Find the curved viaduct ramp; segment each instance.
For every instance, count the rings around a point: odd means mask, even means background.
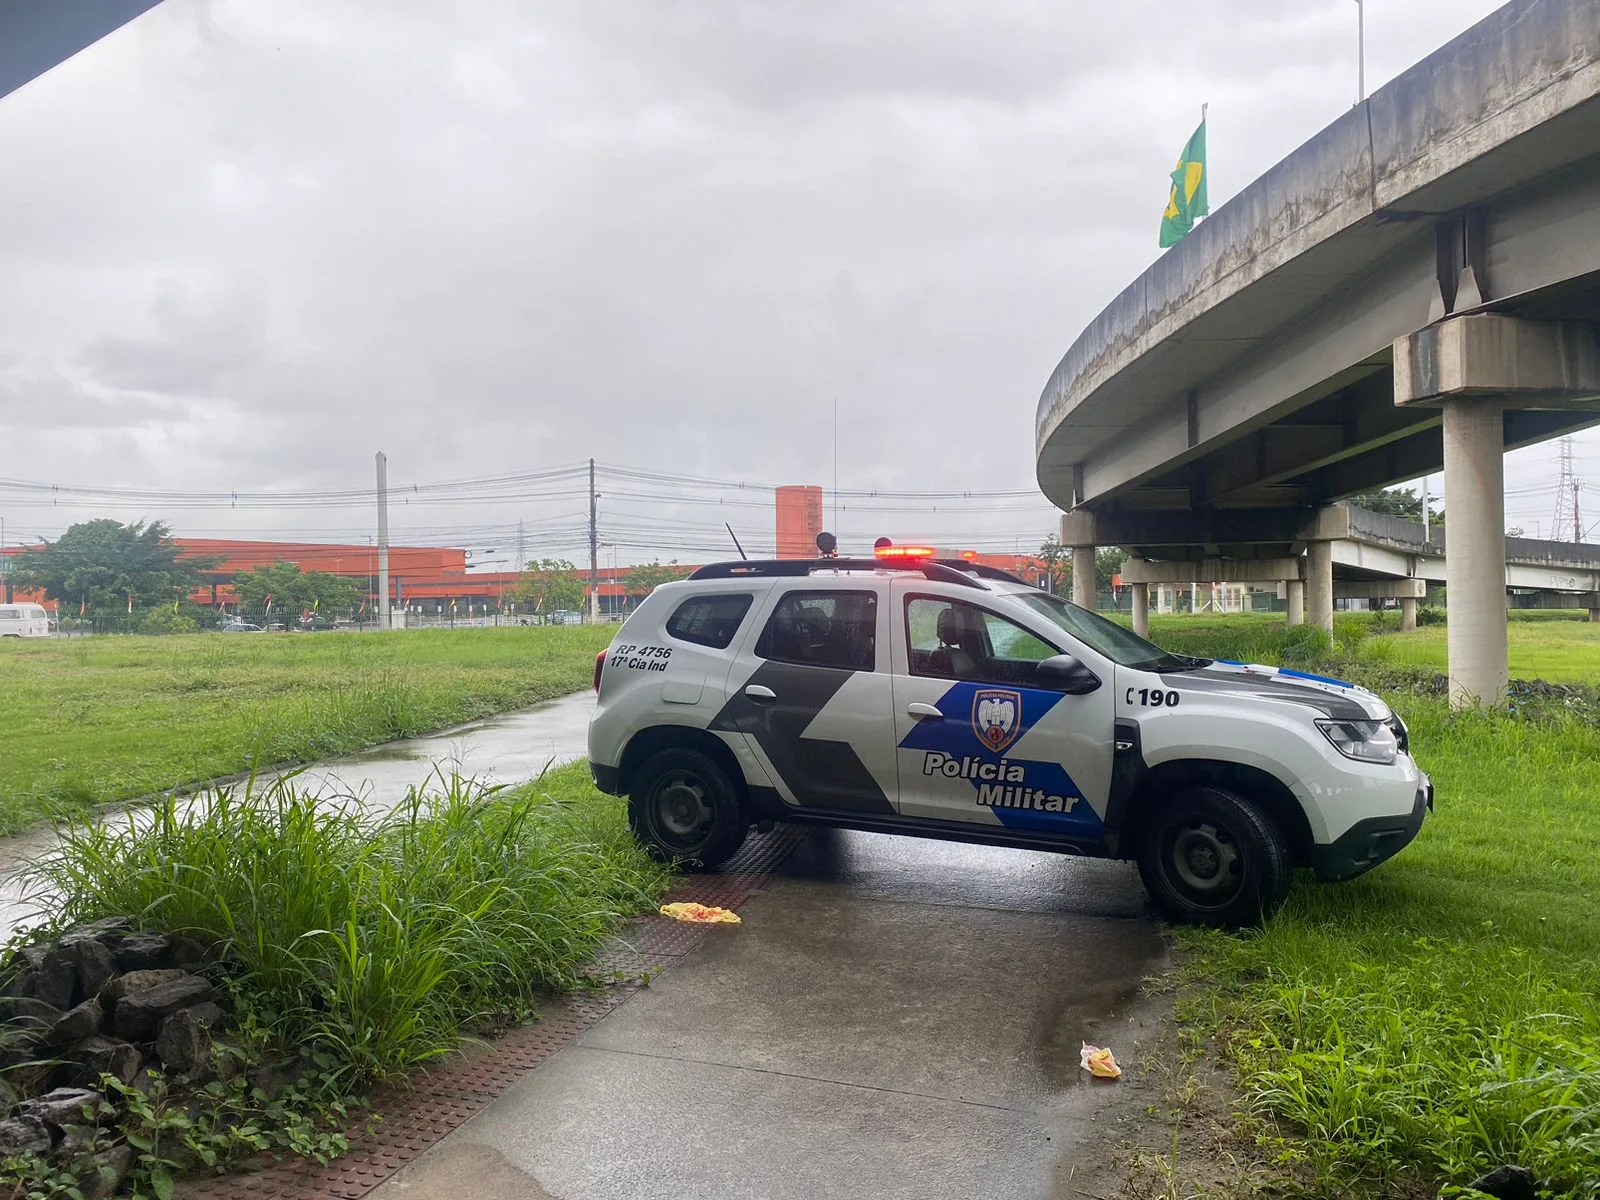
[[[1309,510],[1328,501],[1440,469],[1444,459],[1438,374],[1468,390],[1484,381],[1452,377],[1452,365],[1548,330],[1560,341],[1554,366],[1539,358],[1542,384],[1503,409],[1503,445],[1515,448],[1600,421],[1600,345],[1593,322],[1600,322],[1600,0],[1516,0],[1436,52],[1322,131],[1229,202],[1131,284],[1080,335],[1051,377],[1037,408],[1038,483],[1059,507],[1092,512],[1100,544],[1125,544],[1164,557],[1280,554],[1303,534]],[[1486,318],[1449,344],[1413,347],[1407,338],[1469,314]],[[1514,385],[1532,350],[1500,348]],[[1404,361],[1398,397],[1394,366],[1398,340]]]
[[[156,5],[160,0],[0,0],[0,98],[10,93]]]

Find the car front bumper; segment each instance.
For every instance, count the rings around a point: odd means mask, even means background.
[[[1415,838],[1434,803],[1434,790],[1429,776],[1421,773],[1412,813],[1403,817],[1377,817],[1359,821],[1331,844],[1316,846],[1313,851],[1313,868],[1320,879],[1330,882],[1343,881],[1364,873],[1395,855]]]

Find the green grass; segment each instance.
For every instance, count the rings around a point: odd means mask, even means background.
[[[1544,620],[1540,621],[1513,621],[1508,624],[1510,673],[1513,678],[1566,682],[1600,683],[1600,623]],[[1446,627],[1431,626],[1412,633],[1393,636],[1395,663],[1446,670]]]
[[[1182,1016],[1205,1035],[1215,1034],[1238,1075],[1246,1108],[1279,1124],[1258,1126],[1270,1157],[1298,1164],[1316,1194],[1369,1198],[1435,1194],[1435,1184],[1462,1183],[1503,1162],[1534,1169],[1551,1198],[1600,1195],[1600,714],[1600,692],[1523,703],[1519,713],[1451,713],[1441,697],[1403,683],[1420,675],[1410,664],[1442,668],[1443,629],[1410,634],[1345,640],[1353,657],[1331,668],[1344,675],[1402,682],[1388,697],[1411,725],[1414,751],[1437,786],[1438,804],[1415,843],[1392,861],[1353,882],[1322,886],[1303,873],[1285,907],[1261,932],[1239,935],[1183,930],[1176,935],[1189,953]],[[1513,671],[1573,682],[1600,678],[1600,626],[1512,625]],[[1231,645],[1272,636],[1249,619],[1223,631]],[[1203,654],[1203,630],[1180,648]],[[1156,640],[1174,642],[1158,624]]]
[[[624,802],[597,793],[581,763],[512,790],[490,789],[445,776],[381,818],[302,792],[292,779],[209,791],[190,801],[172,799],[106,824],[88,818],[64,828],[59,847],[33,870],[61,901],[51,929],[109,916],[133,916],[139,927],[194,937],[207,947],[234,1003],[230,1039],[252,1062],[296,1060],[314,1069],[297,1093],[273,1107],[243,1084],[209,1083],[204,1106],[224,1105],[227,1120],[180,1120],[161,1155],[141,1154],[143,1179],[204,1165],[221,1168],[266,1146],[316,1154],[330,1104],[358,1097],[375,1081],[398,1075],[456,1050],[462,1033],[526,1018],[549,992],[579,985],[584,966],[621,919],[657,904],[670,872],[650,859],[628,830]],[[148,1141],[151,1117],[137,1096],[122,1088],[103,1126]],[[343,1144],[322,1134],[319,1145],[336,1154]],[[260,1131],[254,1141],[238,1141],[241,1125]],[[43,1165],[29,1162],[16,1169],[25,1176]]]
[[[1151,639],[1171,651],[1238,660],[1301,662],[1320,656],[1319,638],[1306,627],[1289,632],[1280,614],[1243,614],[1222,616],[1151,615]],[[1600,623],[1588,623],[1582,610],[1516,613],[1508,625],[1510,675],[1514,678],[1555,682],[1600,683]],[[1387,632],[1358,635],[1354,640],[1367,652],[1392,665],[1446,671],[1446,625],[1431,625],[1410,633]],[[1336,632],[1352,633],[1372,626],[1368,613],[1340,614],[1336,617]]]
[[[370,818],[356,801],[334,802],[297,788],[292,775],[257,789],[247,784],[162,803],[111,822],[74,821],[36,872],[63,901],[56,923],[77,923],[114,915],[132,916],[141,927],[188,935],[219,950],[231,973],[275,1020],[281,1044],[334,1051],[359,1083],[406,1070],[453,1048],[462,1023],[518,1017],[545,991],[575,986],[579,969],[621,917],[649,906],[666,884],[666,870],[649,859],[627,828],[624,803],[594,790],[584,763],[555,770],[533,784],[506,791],[442,776],[382,817]]]
[[[0,642],[0,833],[14,832],[44,817],[237,773],[257,764],[299,763],[441,728],[581,689],[590,679],[594,655],[615,631],[604,626],[502,629],[424,630],[381,634],[209,635],[182,637],[111,637]]]

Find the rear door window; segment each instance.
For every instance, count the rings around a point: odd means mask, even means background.
[[[753,595],[732,593],[696,596],[682,602],[665,625],[667,634],[677,640],[716,649],[725,649],[732,643],[753,601]]]
[[[781,598],[756,645],[755,652],[761,658],[792,664],[858,671],[874,671],[876,663],[877,596],[873,590],[792,592]]]

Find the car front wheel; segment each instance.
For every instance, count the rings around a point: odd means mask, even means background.
[[[1277,825],[1257,805],[1227,790],[1206,786],[1192,787],[1160,803],[1150,815],[1140,846],[1138,864],[1146,888],[1162,912],[1173,922],[1229,927],[1256,925],[1277,909],[1287,895],[1293,872],[1292,856]]]
[[[655,857],[705,869],[717,868],[740,848],[749,830],[749,821],[732,780],[713,759],[693,749],[668,749],[655,754],[640,767],[629,794],[629,821],[634,833]]]

